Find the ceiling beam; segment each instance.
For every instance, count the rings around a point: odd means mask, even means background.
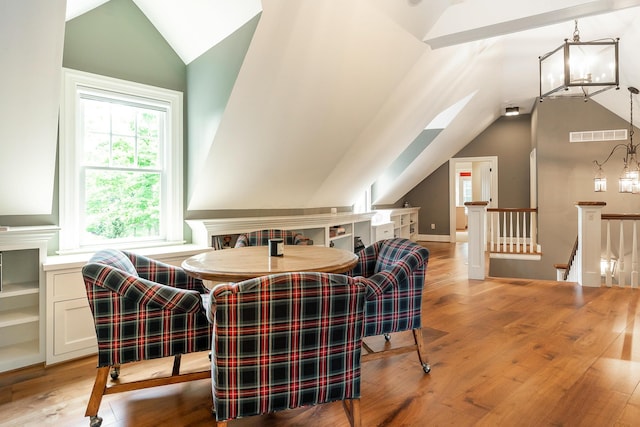
[[[588,16],[592,16],[632,7],[640,6],[640,0],[600,0],[569,7],[553,10],[520,18],[513,19],[484,26],[442,35],[424,40],[432,49],[436,49],[485,39],[548,26]]]

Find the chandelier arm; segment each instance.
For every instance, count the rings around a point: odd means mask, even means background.
[[[612,156],[614,153],[618,148],[625,148],[626,150],[627,145],[625,144],[617,144],[617,145],[613,147],[613,148],[605,160],[601,163],[596,160],[592,162],[599,167],[601,167],[605,165]],[[625,165],[627,161],[626,155],[625,158]]]

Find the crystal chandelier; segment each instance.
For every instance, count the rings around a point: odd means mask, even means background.
[[[605,160],[601,162],[594,160],[594,165],[598,168],[594,180],[594,191],[599,192],[606,191],[606,177],[602,168],[612,156],[617,149],[625,149],[625,154],[623,159],[624,165],[619,178],[619,193],[640,193],[640,167],[637,157],[637,146],[633,142],[634,129],[633,122],[633,95],[638,95],[639,91],[636,87],[628,87],[630,99],[630,117],[629,140],[628,144],[617,144],[611,151]]]

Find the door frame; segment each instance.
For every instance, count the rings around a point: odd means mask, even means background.
[[[450,242],[456,242],[456,173],[457,163],[489,162],[491,165],[491,202],[489,207],[498,207],[498,156],[484,156],[482,157],[471,157],[449,158],[449,191],[450,235]]]

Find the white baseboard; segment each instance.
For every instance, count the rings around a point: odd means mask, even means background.
[[[448,235],[437,235],[419,234],[417,238],[418,241],[424,241],[443,242],[450,242],[450,236]]]

